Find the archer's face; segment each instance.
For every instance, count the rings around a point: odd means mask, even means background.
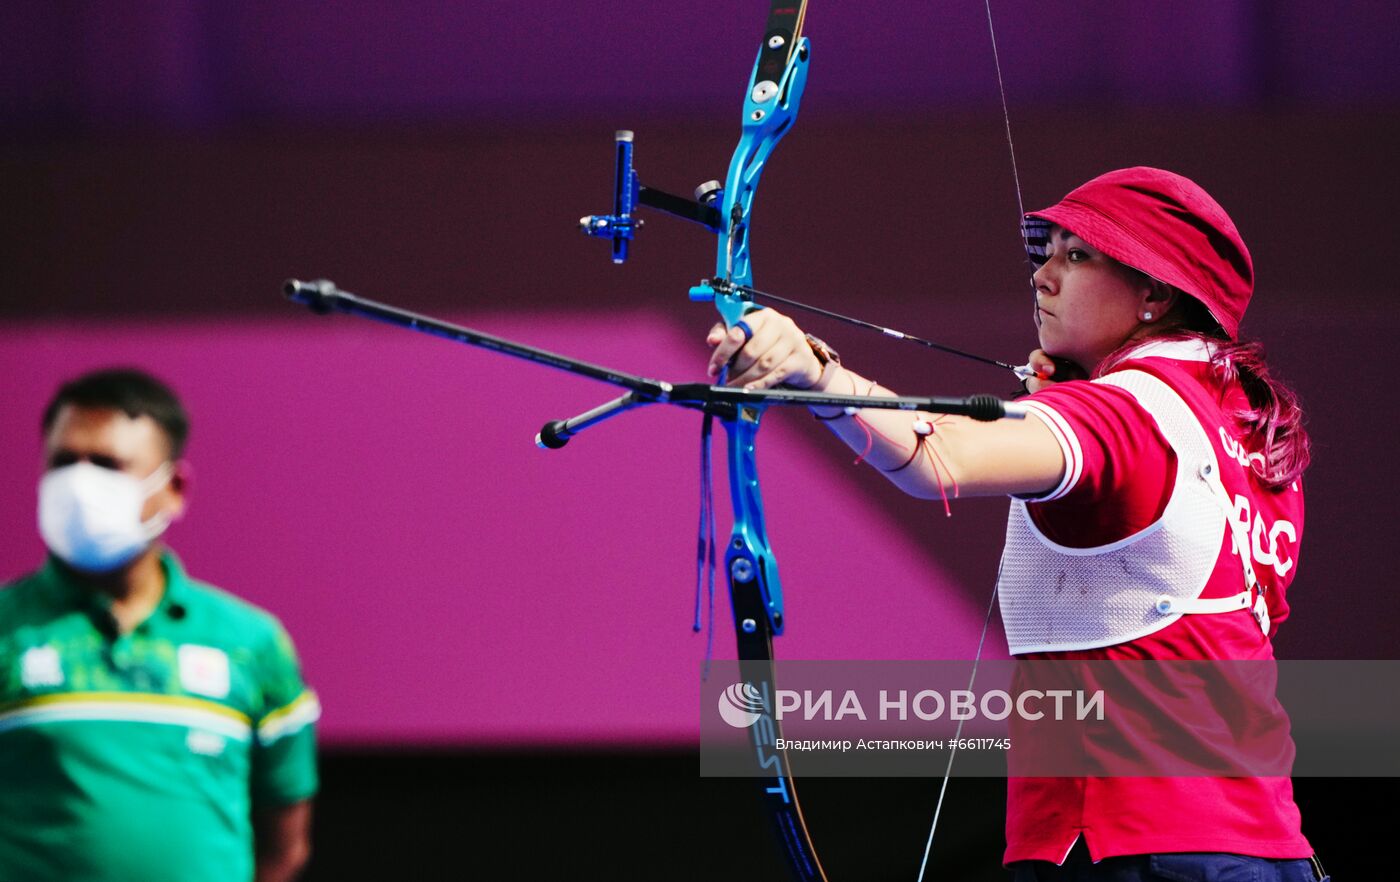
[[[1150,289],[1143,276],[1091,247],[1076,235],[1058,226],[1051,226],[1047,261],[1033,276],[1037,299],[1036,317],[1041,348],[1048,354],[1075,362],[1087,372],[1092,372],[1101,361],[1140,330],[1141,309]]]

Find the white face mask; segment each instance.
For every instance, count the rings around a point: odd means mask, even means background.
[[[171,518],[163,511],[145,523],[140,518],[145,501],[167,484],[174,471],[169,462],[164,463],[143,481],[126,474],[82,461],[46,472],[39,483],[38,521],[41,536],[51,552],[76,569],[98,573],[111,571],[133,560],[168,527]]]

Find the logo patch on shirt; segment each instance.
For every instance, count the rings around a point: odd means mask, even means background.
[[[52,646],[38,646],[26,650],[21,657],[21,683],[26,688],[53,687],[63,685],[64,676],[58,650]]]
[[[191,730],[188,734],[186,740],[187,746],[190,751],[196,754],[208,756],[219,756],[224,752],[226,745],[226,739],[217,734],[200,730]]]
[[[228,656],[217,648],[185,643],[178,648],[178,667],[181,686],[188,692],[214,698],[226,698],[230,690],[230,668]]]

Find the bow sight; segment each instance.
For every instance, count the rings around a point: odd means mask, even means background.
[[[621,130],[615,133],[617,156],[613,213],[609,215],[591,215],[580,218],[580,229],[588,235],[611,238],[614,263],[624,263],[628,256],[628,244],[644,221],[632,215],[636,205],[645,205],[702,225],[716,233],[722,232],[721,214],[714,204],[724,192],[718,181],[709,181],[696,188],[694,201],[641,185],[633,165],[633,131]]]
[[[617,131],[613,214],[582,217],[579,228],[589,235],[611,239],[614,263],[626,262],[630,241],[643,221],[633,216],[638,205],[651,207],[702,225],[718,236],[715,278],[740,287],[753,284],[746,234],[755,191],[768,157],[795,121],[806,81],[810,52],[809,41],[800,34],[807,4],[774,0],[743,106],[742,135],[734,153],[723,186],[712,180],[696,188],[694,201],[641,185],[633,164],[633,132]],[[715,303],[728,327],[758,306],[748,299],[703,283],[691,289],[691,299]]]

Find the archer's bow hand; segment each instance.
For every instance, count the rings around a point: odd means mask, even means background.
[[[824,367],[804,333],[791,318],[768,307],[748,312],[741,322],[726,330],[723,324],[717,324],[710,330],[706,343],[713,348],[707,372],[710,377],[717,377],[724,367],[728,366],[726,385],[751,389],[765,389],[781,385],[796,389],[812,388],[822,377]]]

